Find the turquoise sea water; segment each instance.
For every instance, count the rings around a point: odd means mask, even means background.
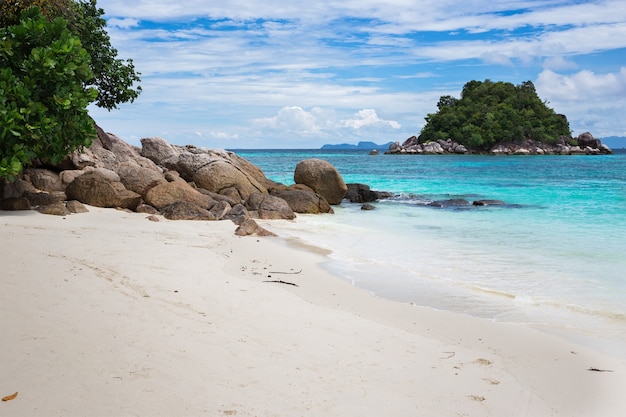
[[[376,210],[362,211],[359,204],[343,203],[335,208],[335,215],[299,215],[296,222],[272,222],[271,229],[283,237],[295,237],[332,251],[328,269],[379,296],[428,307],[455,311],[503,322],[527,323],[551,332],[587,340],[610,352],[626,353],[626,153],[603,156],[586,156],[370,155],[362,151],[283,150],[238,150],[238,154],[260,167],[268,178],[287,184],[293,183],[293,172],[297,163],[305,158],[321,158],[333,164],[347,182],[366,183],[373,189],[394,192],[397,197],[376,203]],[[428,202],[450,198],[503,200],[507,206],[440,208],[427,206]]]

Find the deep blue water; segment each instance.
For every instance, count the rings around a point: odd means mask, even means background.
[[[293,183],[293,172],[298,162],[307,158],[320,158],[332,163],[347,182],[366,183],[373,189],[394,192],[398,197],[377,203],[374,211],[362,211],[359,204],[343,203],[335,208],[335,215],[299,216],[296,222],[273,222],[270,227],[281,235],[294,236],[333,251],[328,267],[335,273],[378,295],[434,308],[452,310],[500,321],[523,322],[554,331],[572,330],[578,334],[626,342],[626,153],[598,156],[371,155],[359,150],[238,150],[238,154],[260,167],[268,178],[287,184]],[[502,207],[435,208],[427,206],[428,202],[449,198],[498,199],[508,204]]]

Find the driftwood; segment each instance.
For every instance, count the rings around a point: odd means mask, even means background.
[[[611,370],[600,369],[592,367],[588,369],[588,371],[599,372],[614,372]]]
[[[290,285],[298,287],[298,285],[294,283],[288,282],[281,280],[265,280],[267,281],[262,281],[265,282],[279,283],[283,284]]]

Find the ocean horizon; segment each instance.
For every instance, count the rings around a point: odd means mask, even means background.
[[[299,215],[295,222],[271,222],[271,230],[283,237],[291,237],[330,251],[326,269],[377,296],[430,308],[457,312],[499,322],[522,323],[569,338],[580,339],[610,353],[623,354],[626,344],[626,152],[617,151],[612,155],[538,156],[444,155],[370,155],[364,150],[275,150],[234,150],[237,154],[260,167],[268,178],[287,185],[292,184],[295,165],[305,158],[321,158],[334,165],[347,183],[363,183],[375,190],[392,192],[395,197],[375,202],[375,210],[363,211],[360,204],[346,202],[334,207],[335,215]],[[458,198],[471,201],[483,199],[502,200],[505,205],[481,207],[474,206],[432,207],[430,202]]]

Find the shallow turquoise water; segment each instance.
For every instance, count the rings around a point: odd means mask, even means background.
[[[257,165],[273,180],[288,184],[293,183],[293,171],[300,160],[313,157],[327,160],[337,168],[346,182],[366,183],[374,189],[394,192],[400,197],[376,203],[377,210],[363,212],[358,204],[341,203],[334,215],[299,216],[297,224],[273,223],[271,229],[284,236],[297,236],[306,241],[333,250],[329,269],[359,286],[385,297],[434,308],[452,310],[500,321],[521,322],[556,331],[567,329],[581,335],[599,337],[608,343],[626,341],[626,154],[599,156],[435,156],[368,155],[358,151],[280,150],[255,151],[241,150],[236,153]],[[457,197],[469,199],[498,199],[508,203],[505,207],[434,208],[424,205],[430,201]]]

